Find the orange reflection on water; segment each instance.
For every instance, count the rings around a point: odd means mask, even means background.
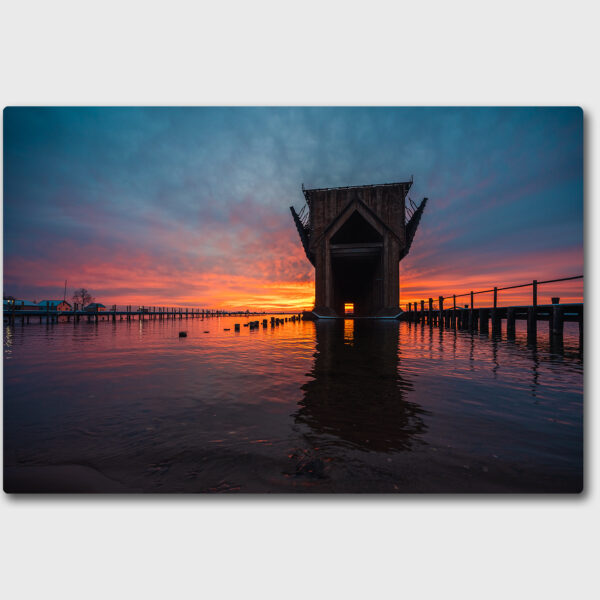
[[[353,345],[354,341],[354,319],[344,319],[344,344]]]

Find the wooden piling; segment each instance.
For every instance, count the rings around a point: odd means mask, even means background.
[[[558,305],[553,305],[552,310],[551,317],[549,321],[550,327],[550,334],[555,340],[563,338],[564,326],[564,317],[563,310],[562,306]]]
[[[516,322],[515,307],[507,307],[507,338],[514,338],[516,334]]]
[[[470,307],[468,325],[469,330],[473,330],[475,318],[474,317],[474,306],[473,291],[471,291],[470,294]]]
[[[478,310],[479,316],[479,329],[480,333],[489,333],[489,308],[481,308]]]
[[[528,343],[535,343],[537,336],[537,280],[533,280],[532,305],[528,308],[527,325],[527,335]]]
[[[492,335],[495,336],[499,335],[501,331],[501,323],[500,314],[497,305],[497,296],[498,288],[494,286],[494,290],[493,307],[491,312],[492,330]]]
[[[454,293],[453,298],[453,306],[451,320],[451,326],[456,329],[457,325],[457,315],[456,300],[456,296]]]

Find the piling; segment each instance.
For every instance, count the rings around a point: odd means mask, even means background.
[[[452,328],[456,329],[457,325],[457,317],[456,296],[454,293],[453,298],[453,306],[451,320],[451,324]]]
[[[493,306],[491,314],[492,326],[492,335],[496,336],[500,335],[501,331],[501,322],[500,313],[497,306],[497,296],[498,288],[494,286],[494,295]]]
[[[537,280],[533,280],[532,305],[528,308],[527,325],[527,335],[528,343],[535,343],[537,334]]]
[[[468,327],[471,331],[472,330],[474,326],[474,308],[473,291],[471,291],[470,294],[470,309],[468,321]]]
[[[489,333],[489,309],[485,308],[480,308],[478,312],[479,314],[479,327],[480,333]]]
[[[515,307],[507,307],[507,337],[510,339],[514,339],[516,334],[516,322]]]
[[[563,309],[560,305],[556,304],[552,306],[552,311],[550,321],[550,332],[551,336],[555,339],[563,337],[564,325],[564,318]]]

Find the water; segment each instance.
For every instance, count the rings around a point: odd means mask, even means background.
[[[227,317],[189,320],[9,325],[4,328],[4,437],[5,489],[15,491],[274,492],[574,492],[582,488],[583,436],[583,366],[576,326],[565,324],[564,352],[554,354],[542,332],[537,347],[526,346],[525,332],[518,329],[516,341],[494,340],[490,336],[405,323],[361,320],[286,323],[280,327],[234,332],[234,323],[258,318]],[[188,338],[178,338],[179,330],[187,330]]]

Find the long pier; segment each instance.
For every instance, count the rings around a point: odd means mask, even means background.
[[[89,322],[103,320],[163,320],[203,318],[226,316],[248,316],[265,313],[252,313],[243,311],[233,312],[220,310],[193,308],[144,307],[134,310],[132,306],[128,306],[123,310],[117,310],[116,306],[109,310],[96,311],[74,310],[67,311],[49,310],[20,310],[14,307],[5,308],[3,313],[4,321],[10,323],[20,320],[23,324],[37,321],[51,323],[61,321],[68,321],[78,322],[83,319]]]
[[[491,332],[494,337],[502,333],[502,321],[506,320],[506,334],[509,339],[516,337],[516,320],[527,321],[527,342],[534,344],[537,340],[538,322],[548,322],[550,342],[562,345],[565,322],[577,322],[579,326],[579,349],[583,351],[584,322],[584,303],[559,303],[559,298],[553,298],[552,304],[537,304],[538,288],[541,285],[579,279],[583,279],[583,274],[573,277],[544,281],[534,280],[530,283],[465,293],[445,297],[439,296],[437,306],[432,299],[408,303],[403,318],[411,322],[427,324],[435,326],[476,331],[487,333]],[[507,306],[503,307],[498,306],[498,291],[532,287],[532,303],[528,305]],[[489,307],[474,307],[474,296],[493,292],[493,305]],[[470,303],[461,308],[456,305],[456,298],[470,297]],[[444,306],[445,300],[452,300],[452,306]]]

